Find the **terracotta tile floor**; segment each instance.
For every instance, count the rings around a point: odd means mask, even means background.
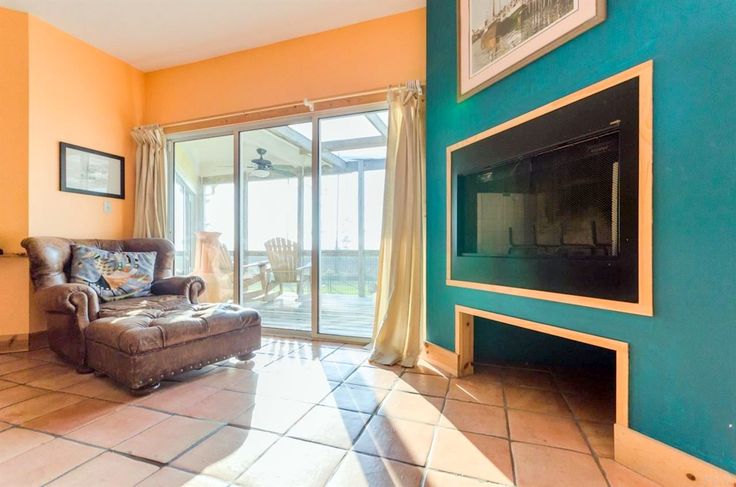
[[[524,487],[616,487],[657,485],[613,461],[612,423],[614,415],[611,385],[582,371],[479,366],[473,376],[459,379],[446,377],[427,363],[408,371],[399,367],[374,367],[367,361],[368,353],[353,345],[264,337],[264,346],[253,361],[243,362],[233,359],[189,373],[164,383],[158,392],[143,398],[134,397],[104,378],[76,374],[47,350],[0,356],[0,484],[16,486],[54,485],[79,486],[305,486],[402,486],[447,487],[513,485]]]

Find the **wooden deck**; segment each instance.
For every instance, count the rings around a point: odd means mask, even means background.
[[[370,338],[372,330],[374,311],[374,296],[362,297],[353,295],[329,294],[323,292],[321,296],[320,311],[320,333],[335,335]],[[256,309],[261,313],[264,326],[294,330],[311,331],[311,295],[304,296],[300,299],[293,293],[286,292],[271,301],[255,300],[243,304]]]

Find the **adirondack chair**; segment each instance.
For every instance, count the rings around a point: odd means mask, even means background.
[[[302,297],[305,283],[309,287],[310,282],[309,280],[311,264],[301,265],[301,253],[297,243],[284,238],[277,237],[265,242],[266,253],[270,264],[270,269],[274,280],[273,285],[279,285],[279,294],[283,293],[283,284],[290,283],[296,283],[297,287],[297,296]]]

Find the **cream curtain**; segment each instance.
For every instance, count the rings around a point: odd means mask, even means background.
[[[136,190],[134,232],[134,237],[151,238],[166,238],[167,206],[167,189],[165,147],[165,138],[163,130],[159,126],[137,127],[131,133],[137,144],[136,163]]]
[[[420,82],[412,82],[405,88],[389,91],[389,119],[382,234],[378,268],[378,279],[371,360],[388,365],[397,363],[407,367],[414,366],[420,354],[424,322],[424,209],[425,121],[422,93]]]

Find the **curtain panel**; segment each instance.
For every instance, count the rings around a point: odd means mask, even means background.
[[[406,367],[413,367],[419,358],[424,328],[424,179],[425,157],[425,116],[421,85],[417,82],[412,82],[407,87],[389,91],[389,110],[388,141],[381,245],[379,255],[376,303],[371,360],[386,365],[399,364]]]
[[[166,238],[167,210],[167,190],[165,140],[163,129],[157,126],[137,127],[132,132],[132,136],[137,143],[136,162],[136,185],[135,206],[134,237],[149,238]]]

